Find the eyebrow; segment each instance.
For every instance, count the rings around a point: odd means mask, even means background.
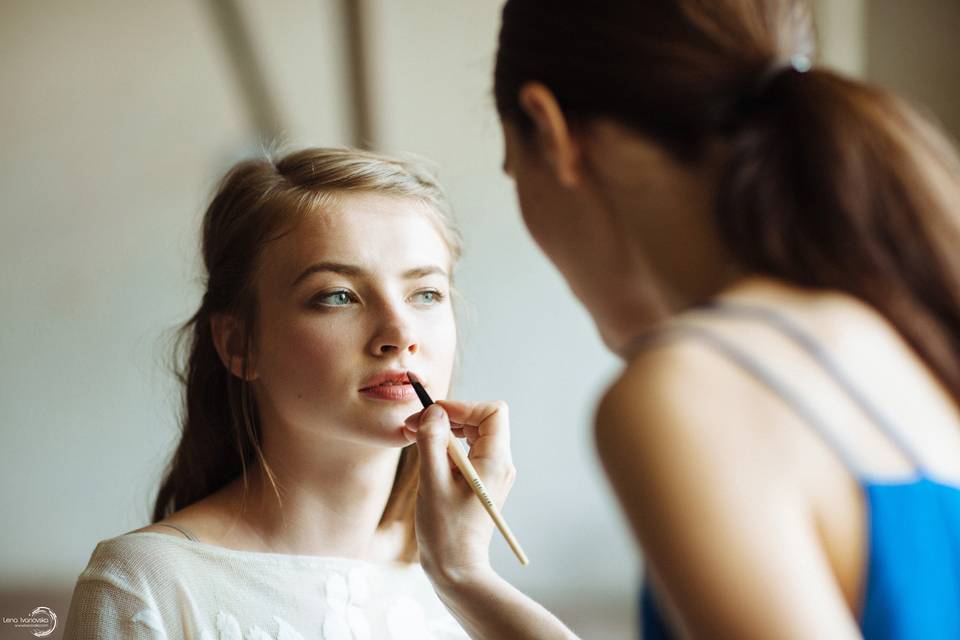
[[[370,272],[358,266],[343,263],[329,262],[321,262],[309,266],[294,280],[291,286],[294,287],[311,275],[322,272],[330,272],[353,277],[364,277],[369,276]],[[447,277],[447,271],[435,265],[424,265],[407,270],[401,274],[403,279],[416,279],[435,274]]]

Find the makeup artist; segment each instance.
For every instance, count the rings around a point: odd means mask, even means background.
[[[602,0],[598,2],[510,0],[504,6],[495,73],[495,94],[506,144],[505,171],[514,179],[525,224],[594,319],[607,347],[624,358],[624,371],[598,404],[595,431],[598,453],[645,557],[646,578],[640,603],[644,638],[960,638],[960,301],[960,161],[934,124],[889,92],[812,64],[814,37],[808,3],[788,0]],[[445,458],[450,424],[436,405],[413,423],[422,457],[417,526],[422,562],[441,598],[474,638],[572,638],[560,622],[496,575],[486,560],[492,524]],[[472,457],[491,491],[503,499],[512,478],[505,408],[491,407]]]

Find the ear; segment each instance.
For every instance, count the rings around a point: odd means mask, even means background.
[[[258,376],[255,369],[255,363],[251,354],[244,354],[244,326],[231,314],[214,314],[209,321],[214,345],[223,364],[234,376],[247,381],[255,380]],[[248,370],[245,376],[243,370],[244,358],[249,355]]]
[[[557,179],[563,186],[572,187],[580,183],[583,175],[579,142],[573,136],[568,123],[553,93],[545,86],[538,82],[528,82],[521,87],[519,93],[519,102],[522,109],[532,120],[543,152]]]

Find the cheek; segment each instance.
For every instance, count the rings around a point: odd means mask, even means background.
[[[435,325],[427,337],[427,345],[430,351],[435,353],[435,357],[445,365],[452,366],[456,351],[457,343],[457,331],[455,322],[451,309],[444,321]]]
[[[517,198],[524,224],[537,245],[552,259],[557,258],[557,252],[563,240],[561,236],[565,224],[560,224],[565,203],[558,199],[559,188],[555,184],[551,185],[542,174],[535,172],[527,172],[517,176],[516,185]]]
[[[295,321],[271,331],[267,326],[263,332],[258,367],[262,383],[277,403],[325,396],[325,390],[334,393],[335,382],[343,377],[338,371],[338,364],[345,360],[344,352],[353,342],[349,327],[323,327],[318,323],[306,321]]]
[[[445,313],[437,315],[431,318],[419,328],[420,334],[421,351],[419,358],[429,375],[438,395],[444,398],[449,390],[449,385],[455,359],[458,340],[457,329],[452,307],[448,306]]]
[[[525,181],[518,180],[516,183],[516,191],[518,203],[523,221],[526,227],[533,237],[539,242],[541,213],[538,208],[543,205],[542,200],[535,191],[531,194],[531,186]]]

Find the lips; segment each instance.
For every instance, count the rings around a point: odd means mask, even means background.
[[[363,385],[360,390],[365,391],[376,387],[388,385],[409,385],[410,383],[405,371],[398,371],[386,371],[375,375],[366,381]]]
[[[387,371],[376,375],[369,379],[360,390],[361,394],[370,398],[380,400],[406,402],[416,399],[415,392],[404,371]]]

